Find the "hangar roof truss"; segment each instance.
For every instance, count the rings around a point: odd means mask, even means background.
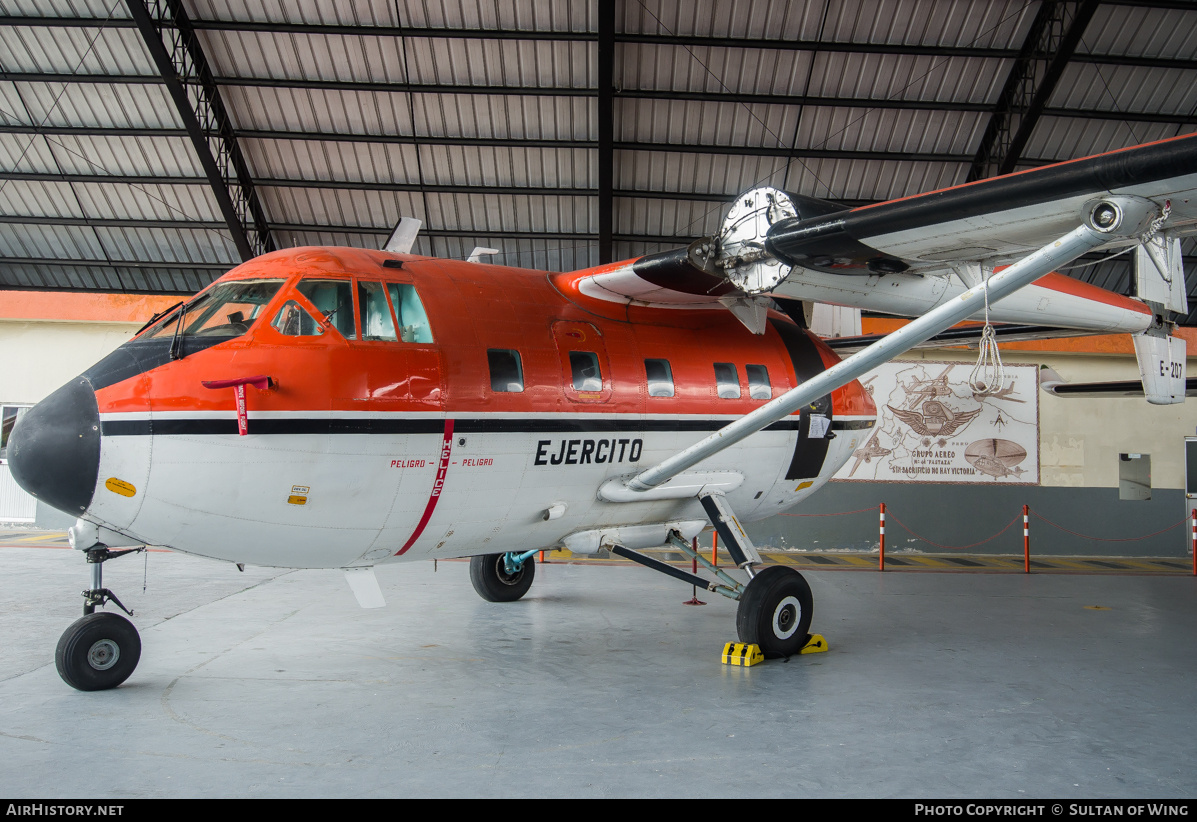
[[[307,0],[246,4],[230,0],[0,0],[0,287],[164,292],[193,292],[247,255],[272,247],[331,244],[378,247],[401,215],[424,221],[416,252],[464,259],[476,245],[500,248],[508,264],[566,270],[677,246],[716,229],[726,202],[741,190],[764,184],[851,204],[882,200],[1190,132],[1197,126],[1197,7],[1175,0],[576,0]],[[1127,262],[1117,259],[1069,271],[1074,276],[1124,292],[1131,286]],[[137,18],[148,13],[183,85],[191,115]],[[1186,265],[1191,302],[1197,306],[1197,258]]]

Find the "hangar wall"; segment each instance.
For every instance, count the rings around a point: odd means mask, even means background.
[[[16,409],[34,404],[83,371],[131,337],[151,315],[178,301],[173,297],[70,293],[6,291],[0,303],[0,395],[0,408]],[[5,461],[0,458],[0,522],[31,523],[57,528],[67,528],[75,520],[38,502],[23,492],[12,479]]]
[[[750,534],[759,544],[788,549],[874,551],[879,547],[878,505],[887,505],[887,551],[947,553],[968,545],[967,553],[1022,554],[1022,505],[1031,507],[1031,554],[1102,556],[1188,556],[1191,548],[1184,493],[1184,439],[1197,433],[1197,400],[1171,406],[1154,406],[1141,399],[1066,399],[1040,392],[1040,485],[1014,485],[995,480],[974,484],[833,481],[799,509],[750,526]],[[1130,338],[1113,336],[1002,345],[1002,362],[1049,365],[1069,382],[1095,382],[1139,378]],[[1151,499],[1119,499],[1119,463],[1122,452],[1151,455]],[[976,352],[959,348],[908,352],[902,360],[976,362]],[[1197,334],[1182,328],[1190,354],[1197,352]],[[1188,357],[1189,374],[1197,373],[1197,358]],[[1145,539],[1127,539],[1147,536],[1175,524],[1164,533]],[[1001,532],[999,536],[980,545],[974,544]]]

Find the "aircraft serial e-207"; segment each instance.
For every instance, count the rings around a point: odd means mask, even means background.
[[[416,221],[401,221],[384,251],[300,247],[266,254],[234,268],[24,414],[9,438],[11,474],[28,493],[78,518],[70,538],[91,564],[83,616],[62,635],[55,658],[64,681],[84,691],[115,687],[132,674],[140,655],[140,638],[129,619],[98,607],[121,601],[102,585],[102,563],[150,544],[243,565],[343,569],[363,606],[384,604],[372,567],[379,563],[469,556],[471,583],[487,601],[516,601],[533,583],[536,552],[561,547],[583,555],[605,550],[737,600],[737,634],[772,657],[794,654],[806,644],[813,610],[810,588],[797,570],[762,563],[742,524],[787,510],[818,490],[871,436],[877,410],[858,377],[969,317],[1059,331],[1133,333],[1145,397],[1155,403],[1182,402],[1186,396],[1185,341],[1171,336],[1173,313],[1187,313],[1180,236],[1197,230],[1197,134],[849,210],[764,186],[735,199],[719,233],[681,249],[563,274],[410,255]],[[824,303],[917,318],[843,360],[804,326],[802,304]],[[1091,251],[1134,253],[1135,299],[1052,272]],[[713,525],[741,574],[714,567],[691,549],[691,538]],[[692,574],[640,553],[666,544],[702,562],[712,578]],[[1043,381],[1057,394],[1109,393],[1116,388]]]

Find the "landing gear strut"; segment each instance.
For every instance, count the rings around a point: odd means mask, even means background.
[[[104,690],[118,686],[132,674],[140,659],[141,643],[137,630],[128,619],[112,612],[96,612],[96,608],[112,602],[128,615],[133,615],[113,593],[102,586],[102,563],[110,559],[144,550],[140,548],[121,551],[112,551],[101,545],[86,551],[91,570],[92,588],[82,592],[84,599],[84,616],[68,627],[60,639],[55,654],[56,667],[62,679],[76,689],[86,691]]]

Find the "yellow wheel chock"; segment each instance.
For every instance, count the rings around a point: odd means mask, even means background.
[[[764,661],[764,656],[759,646],[754,644],[728,642],[724,647],[722,657],[723,664],[748,667]]]
[[[821,653],[828,651],[828,645],[825,638],[819,634],[810,634],[806,645],[799,651],[800,655],[805,654]]]
[[[765,658],[759,646],[755,644],[727,642],[724,647],[722,655],[722,664],[747,667],[763,662]],[[826,652],[829,648],[825,637],[819,634],[811,634],[803,648],[799,651],[800,655]]]

